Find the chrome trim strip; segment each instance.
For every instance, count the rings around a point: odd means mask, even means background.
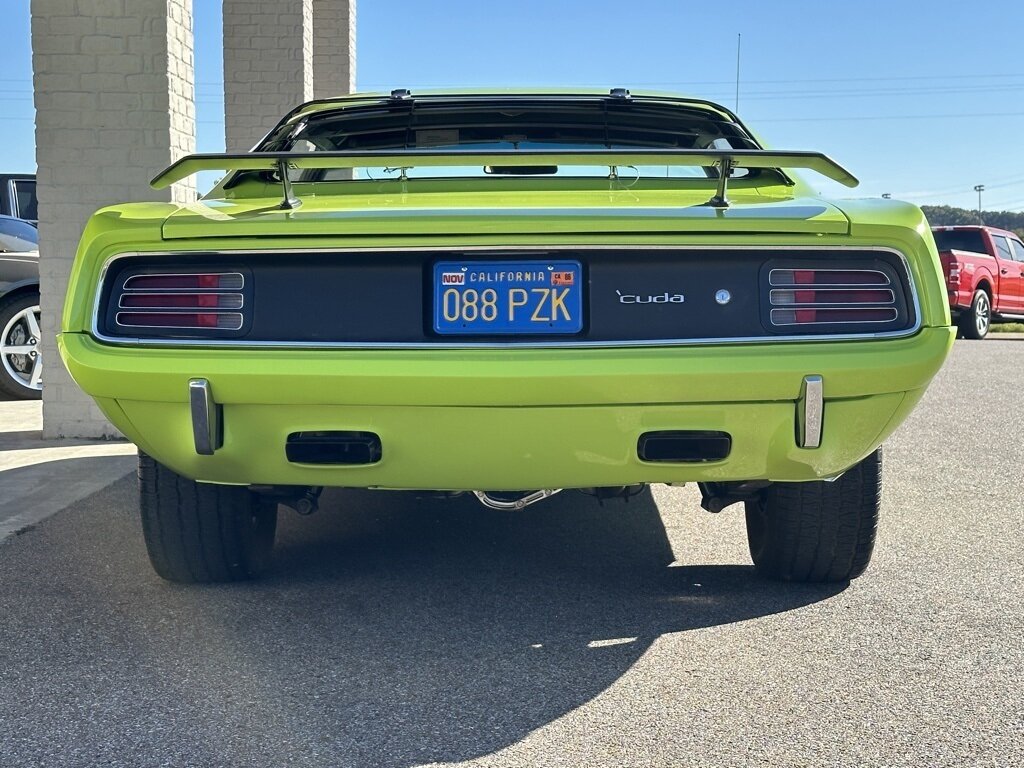
[[[806,306],[797,306],[790,308],[777,308],[770,311],[772,325],[777,327],[788,326],[837,325],[874,324],[891,322],[897,319],[899,315],[897,308],[885,307],[835,307],[831,309],[846,309],[853,311],[889,310],[893,313],[892,317],[886,320],[854,320],[799,322],[778,322],[774,319],[777,312],[794,312],[804,309],[814,309],[814,307]]]
[[[204,291],[214,293],[224,291],[238,291],[244,289],[245,283],[244,274],[237,272],[196,272],[157,273],[129,275],[120,289],[124,291],[139,292],[163,292],[167,293],[190,292],[199,292]],[[153,277],[191,277],[197,275],[214,275],[218,277],[237,276],[240,284],[236,287],[219,288],[204,288],[200,287],[192,288],[130,288],[130,282],[138,278]]]
[[[797,405],[797,433],[798,445],[802,448],[820,448],[823,420],[823,378],[819,375],[806,375],[803,380],[800,396]]]
[[[142,292],[128,293],[122,292],[119,297],[118,308],[135,311],[145,311],[164,312],[173,311],[186,313],[204,309],[214,312],[229,310],[239,310],[244,309],[244,295],[240,293],[216,291],[203,291],[198,290],[189,292]],[[194,295],[202,296],[213,295],[220,297],[237,297],[238,302],[237,306],[199,307],[185,307],[181,306],[173,307],[152,306],[138,307],[125,306],[124,301],[126,297],[152,296],[157,297],[171,296]]]
[[[856,287],[867,288],[891,285],[891,281],[887,273],[877,270],[852,268],[848,269],[826,268],[808,268],[808,271],[821,272],[838,272],[851,273],[849,272],[876,274],[880,275],[885,279],[884,283],[869,284],[853,283],[832,283],[820,284],[824,287],[837,288]],[[783,272],[804,271],[797,268],[773,268],[769,273],[769,286],[788,287],[812,288],[817,284],[798,284],[790,282],[774,282],[773,275],[777,272]],[[878,250],[869,248],[864,250]]]
[[[870,290],[887,293],[889,297],[888,301],[880,301],[860,302],[850,301],[842,302],[776,303],[775,295],[782,292],[793,293],[801,291],[810,290],[816,293],[827,293],[831,291],[838,291],[849,292],[851,288],[840,288],[793,287],[789,288],[770,288],[770,304],[775,307],[793,307],[804,308],[849,306],[854,308],[868,306],[884,307],[895,302],[894,292],[888,288],[862,288],[858,290]]]
[[[97,341],[115,346],[143,346],[193,348],[400,350],[449,349],[478,349],[507,350],[511,349],[642,348],[721,345],[746,345],[783,342],[806,343],[892,339],[913,336],[922,328],[921,307],[912,270],[906,256],[896,249],[882,246],[746,245],[742,244],[726,245],[671,245],[583,244],[504,246],[397,246],[348,248],[230,249],[195,248],[171,251],[133,251],[114,254],[106,260],[100,270],[98,287],[102,287],[112,264],[121,259],[137,257],[172,257],[199,253],[214,256],[263,255],[284,253],[399,253],[413,251],[435,253],[468,252],[518,256],[525,251],[539,255],[549,252],[590,250],[646,250],[709,251],[722,250],[811,252],[834,251],[880,252],[895,255],[903,265],[914,309],[915,324],[906,330],[872,333],[848,334],[804,334],[789,336],[779,335],[750,337],[681,339],[494,343],[482,342],[445,343],[425,342],[313,342],[235,341],[220,339],[178,340],[109,337],[99,332],[101,290],[96,291],[89,334]]]
[[[241,313],[233,312],[208,311],[174,312],[163,311],[152,308],[137,309],[133,308],[125,312],[117,312],[115,316],[115,323],[121,327],[132,328],[206,330],[215,331],[220,330],[237,331],[241,329],[244,324],[244,319]],[[167,314],[171,315],[198,314],[212,314],[226,316],[234,316],[238,318],[238,324],[234,326],[220,326],[214,327],[190,325],[145,325],[121,322],[121,317],[126,314]]]
[[[220,408],[214,401],[209,382],[205,379],[191,379],[188,384],[191,419],[195,450],[198,455],[213,455],[216,449],[221,446],[221,439]]]

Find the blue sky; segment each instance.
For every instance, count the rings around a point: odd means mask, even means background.
[[[829,153],[862,179],[856,196],[876,196],[885,192],[922,204],[978,205],[974,184],[985,184],[984,208],[1024,211],[1024,52],[1019,42],[1024,26],[1024,3],[897,0],[838,3],[779,0],[772,2],[695,3],[682,0],[524,0],[501,4],[469,0],[359,0],[357,81],[360,89],[515,85],[627,87],[676,91],[735,105],[736,35],[742,33],[739,114],[772,147],[819,150]],[[2,0],[7,33],[0,54],[0,171],[34,170],[28,0]],[[224,149],[219,0],[195,0],[198,138],[201,152]],[[814,179],[815,184],[830,194],[852,192]]]

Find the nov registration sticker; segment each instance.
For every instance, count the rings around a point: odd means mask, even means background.
[[[576,261],[447,262],[435,263],[433,273],[434,320],[433,329],[437,334],[520,335],[553,334],[577,334],[583,328],[583,292],[581,263]]]

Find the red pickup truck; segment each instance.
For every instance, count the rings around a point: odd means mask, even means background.
[[[1024,320],[1024,245],[1014,232],[978,225],[968,226],[933,226],[932,230],[946,278],[951,312],[965,338],[981,339],[986,336],[994,320]]]

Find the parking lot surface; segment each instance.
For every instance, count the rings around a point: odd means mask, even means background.
[[[567,493],[518,513],[493,513],[466,499],[444,502],[380,492],[327,492],[322,510],[308,520],[282,510],[276,569],[262,583],[185,588],[160,582],[146,562],[130,479],[125,479],[0,545],[0,765],[244,766],[404,766],[463,763],[491,766],[1020,766],[1024,761],[1024,409],[1019,408],[1024,342],[960,342],[919,409],[886,446],[885,508],[874,564],[851,585],[811,586],[767,583],[752,575],[738,506],[714,516],[699,510],[696,489],[659,488],[624,505]]]

